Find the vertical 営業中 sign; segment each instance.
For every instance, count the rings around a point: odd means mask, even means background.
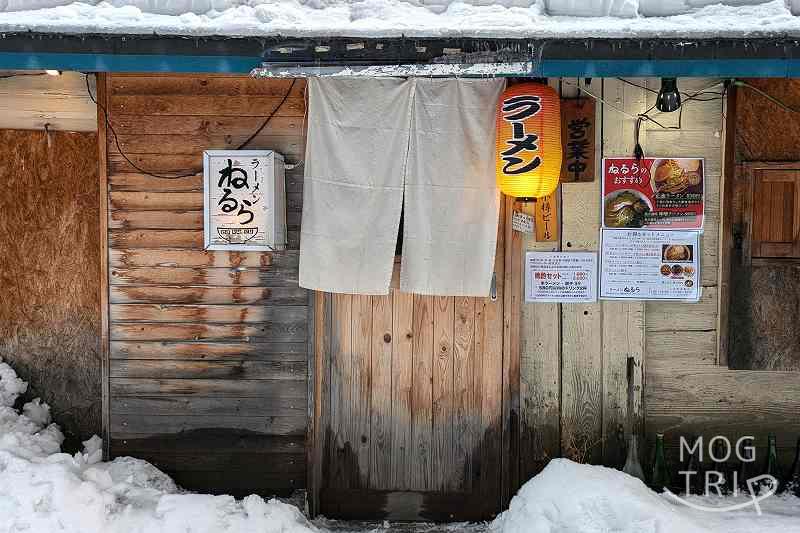
[[[592,182],[595,178],[595,101],[590,98],[577,98],[561,100],[561,129],[563,152],[562,167],[560,177],[560,182]]]

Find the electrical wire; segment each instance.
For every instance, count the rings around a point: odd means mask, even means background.
[[[749,89],[753,91],[787,111],[795,113],[800,113],[800,109],[793,107],[770,95],[764,91],[746,82],[739,80],[734,80],[733,85],[740,87],[744,87]]]
[[[194,176],[198,173],[194,171],[186,171],[176,174],[162,174],[149,171],[144,169],[131,160],[121,147],[118,136],[110,120],[108,111],[104,105],[99,102],[92,92],[89,80],[89,75],[85,74],[85,80],[87,92],[92,102],[100,108],[102,112],[106,126],[113,136],[116,148],[124,160],[140,173],[159,179],[179,179]],[[294,78],[288,90],[284,95],[280,102],[267,117],[254,133],[235,149],[240,150],[247,146],[254,139],[259,135],[281,108],[289,97],[296,83],[296,78]]]
[[[709,92],[710,89],[723,82],[719,82],[699,92],[691,94],[679,91],[682,96],[688,100],[705,101],[712,101],[717,100],[725,94],[725,93]],[[655,94],[658,94],[659,91],[648,87],[644,85],[638,84],[622,77],[617,77],[616,79],[624,83]],[[702,94],[707,94],[714,95],[715,97],[704,99],[699,99],[696,97]]]

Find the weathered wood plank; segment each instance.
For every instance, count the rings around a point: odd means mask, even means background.
[[[591,462],[599,461],[602,449],[600,445],[602,429],[601,425],[603,400],[602,389],[602,304],[597,303],[562,305],[562,451],[566,456]],[[575,205],[575,210],[565,210],[563,228],[565,241],[572,244],[571,249],[596,249],[597,230],[596,203],[597,193],[595,184],[573,183],[563,191],[565,205]],[[594,239],[595,243],[589,247],[584,244]]]
[[[307,407],[305,399],[289,398],[278,395],[274,395],[268,399],[264,398],[230,398],[171,396],[158,395],[149,397],[116,397],[111,407],[111,413],[115,415],[167,415],[174,416],[197,415],[242,416],[277,416],[289,414],[299,416],[304,414]]]
[[[433,475],[432,454],[433,437],[432,432],[433,419],[432,412],[432,387],[431,378],[433,370],[434,342],[434,300],[433,296],[414,295],[413,324],[413,364],[412,387],[412,454],[410,490],[428,490],[432,488]]]
[[[562,305],[562,347],[561,448],[563,456],[593,463],[598,463],[603,455],[601,446],[603,397],[602,390],[602,304],[598,303]],[[562,185],[562,226],[561,243],[563,251],[598,251],[600,208],[600,178],[591,183],[567,183]],[[593,80],[591,89],[598,90],[599,84]],[[598,127],[596,134],[605,129]],[[603,114],[602,106],[598,106]]]
[[[479,490],[489,501],[489,505],[499,506],[502,501],[501,475],[496,474],[502,469],[503,414],[503,404],[502,400],[505,376],[503,374],[503,345],[504,333],[503,312],[505,289],[505,278],[503,274],[505,266],[505,233],[503,224],[499,224],[495,263],[496,283],[496,299],[487,298],[478,300],[478,305],[484,304],[479,318],[476,314],[476,338],[480,335],[482,350],[477,352],[482,363],[480,386],[481,404],[481,426],[483,430],[479,467],[473,470],[480,480]],[[505,202],[501,202],[500,220],[505,220],[506,211]]]
[[[392,487],[403,490],[410,488],[412,481],[412,466],[416,460],[412,436],[412,377],[414,370],[413,360],[414,332],[413,320],[414,316],[414,296],[393,289],[392,331],[393,338],[392,367],[392,389],[391,393],[392,413],[390,430],[392,439],[391,450]]]
[[[110,378],[173,379],[233,379],[306,380],[307,365],[306,361],[244,361],[222,360],[189,361],[115,359],[111,361],[110,370]]]
[[[112,248],[156,248],[160,247],[173,248],[203,249],[204,243],[203,230],[143,230],[109,230],[109,243]]]
[[[203,153],[191,154],[130,154],[129,161],[117,152],[108,153],[109,171],[110,175],[122,173],[139,173],[143,171],[161,176],[178,176],[203,174]],[[172,179],[160,177],[155,179],[172,183]],[[131,165],[131,160],[136,166]]]
[[[202,172],[189,176],[167,178],[161,177],[157,177],[133,171],[134,172],[123,172],[113,173],[109,175],[109,180],[110,190],[115,192],[120,191],[185,192],[202,192],[203,188],[203,176]]]
[[[248,116],[265,117],[271,114],[281,103],[283,97],[249,95],[243,96],[200,95],[113,95],[110,99],[110,115],[130,114],[139,115],[179,115],[202,116]],[[302,117],[304,113],[305,103],[303,98],[289,97],[275,113],[275,117]]]
[[[220,471],[247,471],[243,475],[250,477],[255,477],[261,474],[273,475],[284,473],[298,476],[304,474],[306,466],[305,453],[274,453],[267,456],[263,455],[246,455],[242,454],[228,455],[190,455],[155,452],[137,457],[138,458],[150,461],[161,469],[167,471],[177,471],[206,472],[210,474]]]
[[[503,401],[501,417],[503,421],[503,431],[501,456],[502,482],[501,500],[503,508],[509,504],[512,497],[520,489],[519,470],[519,460],[520,428],[519,424],[520,398],[520,326],[521,296],[524,292],[521,254],[522,248],[521,233],[513,231],[511,219],[516,201],[508,196],[505,200],[505,214],[499,226],[504,231],[504,263],[508,267],[504,269],[503,328],[503,340],[502,395]]]
[[[453,388],[453,347],[454,315],[454,298],[445,296],[437,296],[434,300],[434,349],[432,383],[433,444],[431,457],[433,469],[434,490],[445,491],[454,489],[450,484],[455,468],[453,433],[454,407]]]
[[[60,76],[14,76],[5,78],[0,89],[0,129],[31,129],[42,130],[46,124],[50,130],[91,132],[97,130],[98,114],[95,105],[88,96],[84,74],[73,72],[65,72]],[[92,87],[92,92],[102,99],[105,95],[102,80],[99,88]],[[89,75],[91,85],[95,85],[94,76]]]
[[[111,415],[111,431],[118,438],[129,435],[157,435],[199,430],[210,428],[221,429],[247,430],[269,435],[299,435],[305,433],[306,419],[305,414],[299,415],[270,416],[266,417],[202,415],[157,416],[136,414],[120,415]]]
[[[331,396],[331,368],[332,294],[316,291],[313,294],[313,343],[309,359],[312,363],[310,371],[313,389],[309,403],[311,410],[308,443],[306,449],[309,464],[307,488],[308,492],[307,498],[308,512],[312,517],[319,513],[320,501],[320,491],[324,483],[329,459],[328,451],[330,447],[329,439],[331,425],[330,414],[333,402]]]
[[[141,267],[125,268],[113,267],[110,272],[110,284],[115,285],[200,285],[246,287],[296,287],[298,283],[298,272],[296,268],[290,267],[282,269],[278,265],[266,267],[256,268],[193,268],[171,267]]]
[[[170,178],[157,177],[136,172],[120,172],[109,175],[110,191],[149,191],[180,192],[203,191],[203,177],[202,173],[184,177]],[[285,170],[286,193],[298,193],[303,191],[303,176],[302,167]]]
[[[142,211],[126,211],[116,209],[109,214],[109,227],[113,229],[203,229],[203,211],[177,211],[173,210],[159,211],[154,210]]]
[[[175,211],[203,211],[203,191],[174,192],[162,191],[112,191],[109,196],[112,209],[128,210]],[[287,211],[302,209],[302,193],[288,193],[286,199],[286,207]]]
[[[109,226],[114,229],[188,229],[203,230],[203,211],[152,210],[139,211],[115,210],[109,215]],[[297,210],[291,210],[286,213],[287,227],[298,229],[301,221],[301,212]]]
[[[522,483],[540,472],[551,458],[560,456],[561,341],[561,305],[557,303],[522,303],[520,326],[520,472]],[[533,234],[527,234],[523,239],[523,246],[526,251],[557,252],[560,248],[560,240],[552,242],[536,242]],[[534,205],[529,203],[520,205],[522,211],[533,215]],[[558,189],[554,196],[560,205],[562,190]]]
[[[294,321],[303,320],[307,312],[307,306],[284,306],[274,307],[239,305],[174,305],[152,304],[115,304],[110,307],[111,320],[115,322],[134,322],[138,321],[153,322],[168,322],[172,323],[189,322],[242,323],[257,323],[277,320],[282,321],[290,320]]]
[[[658,332],[648,331],[646,337],[646,343],[647,365],[655,365],[655,368],[680,368],[693,365],[716,365],[716,331],[668,331]]]
[[[112,117],[112,124],[117,131],[123,131],[129,134],[144,135],[159,135],[170,134],[193,135],[217,135],[221,134],[250,137],[263,123],[266,117],[257,116],[249,117],[214,116],[162,116],[140,115],[120,115]],[[302,140],[303,117],[292,117],[274,117],[263,130],[264,135],[272,135],[293,136]]]
[[[163,435],[152,438],[141,438],[115,439],[111,441],[112,456],[141,456],[159,453],[182,455],[253,455],[261,457],[266,461],[271,454],[300,453],[305,445],[303,436],[271,436],[244,431],[224,430],[201,430],[183,434]]]
[[[372,339],[372,297],[364,295],[354,295],[352,306],[352,364],[350,380],[350,441],[353,448],[356,465],[353,482],[358,487],[368,487],[370,471],[370,409],[371,395],[370,376]]]
[[[290,398],[305,399],[307,392],[307,383],[303,381],[287,380],[239,380],[217,379],[153,379],[115,378],[110,380],[111,393],[112,397],[125,396],[164,395],[180,395],[234,397],[250,397],[267,398],[278,395]]]
[[[193,340],[200,341],[229,340],[248,341],[252,340],[281,341],[293,341],[306,339],[307,329],[307,321],[303,319],[299,320],[295,318],[284,319],[278,315],[274,321],[268,322],[245,324],[240,323],[230,324],[185,323],[178,324],[170,323],[112,323],[110,330],[112,340]]]
[[[476,363],[475,346],[475,314],[476,298],[458,297],[454,300],[453,367],[453,441],[454,469],[450,485],[453,490],[467,492],[472,491],[472,478],[473,452],[478,442],[478,428],[475,421],[473,390],[473,374]]]
[[[393,295],[398,293],[394,292],[386,296],[372,296],[371,368],[368,382],[371,392],[369,423],[370,427],[370,460],[369,487],[379,489],[393,488],[392,481],[392,458],[394,454],[391,423],[393,415],[392,393],[393,351],[397,337],[393,329]]]
[[[351,397],[352,353],[352,308],[353,296],[346,294],[333,294],[331,317],[332,324],[331,337],[331,395],[330,418],[330,441],[328,445],[330,451],[329,470],[326,474],[326,486],[338,488],[346,488],[351,486],[353,477],[353,469],[357,469],[353,444],[350,440],[350,424],[349,413]]]
[[[179,359],[192,360],[215,359],[251,360],[281,360],[306,361],[307,345],[303,342],[264,342],[218,343],[186,342],[145,342],[113,341],[110,347],[110,354],[112,359],[164,359],[168,360]]]
[[[681,302],[648,302],[646,306],[647,320],[646,328],[648,332],[663,331],[707,331],[717,329],[717,287],[704,287],[699,302],[692,304]]]
[[[109,243],[114,248],[175,248],[202,249],[204,245],[203,230],[109,230]],[[288,229],[287,234],[288,246],[289,250],[297,249],[299,245],[299,229]]]
[[[764,442],[768,433],[779,435],[783,445],[795,442],[800,429],[800,421],[797,417],[797,398],[800,393],[800,383],[795,372],[731,370],[712,366],[693,368],[650,369],[648,364],[646,396],[648,431],[665,431],[673,434],[713,436],[719,434],[737,438],[743,435],[754,435]]]
[[[134,191],[112,191],[109,196],[112,209],[135,210],[150,210],[161,211],[165,210],[178,211],[194,210],[202,212],[203,206],[203,191],[179,192],[155,191],[142,192]]]
[[[217,251],[190,249],[169,249],[159,248],[121,249],[110,249],[110,267],[198,267],[241,268],[263,268],[275,266],[281,269],[298,269],[299,259],[299,253],[291,250],[280,252],[239,252]]]
[[[108,187],[108,161],[105,143],[108,133],[103,108],[107,105],[108,97],[108,82],[109,76],[105,73],[98,73],[95,78],[96,84],[96,99],[103,107],[95,105],[95,121],[97,129],[98,155],[99,229],[99,257],[100,274],[99,278],[100,336],[99,350],[101,373],[101,434],[103,442],[103,459],[109,459],[110,425],[109,418],[111,398],[109,388],[109,310],[108,277],[109,252],[108,229],[109,210]]]
[[[116,138],[108,140],[109,153],[118,153],[121,148],[123,154],[188,154],[201,153],[205,150],[223,149],[236,150],[250,138],[251,132],[237,135],[227,133],[223,134],[196,135],[176,134],[151,135],[129,134],[118,134]],[[247,146],[251,148],[256,147],[273,150],[292,160],[303,156],[303,144],[302,139],[295,135],[270,135],[266,133],[261,133]]]
[[[172,74],[168,76],[149,74],[114,74],[110,88],[111,95],[194,95],[201,94],[219,96],[236,96],[245,95],[278,96],[282,97],[291,89],[291,96],[300,97],[304,94],[306,83],[304,79],[298,79],[294,80],[286,78],[262,79],[242,76],[218,75],[214,74],[190,75]]]
[[[109,290],[111,303],[151,303],[194,304],[258,304],[287,305],[303,305],[307,300],[307,290],[297,287],[276,287],[272,288],[252,287],[184,287],[162,286],[111,286]]]
[[[645,318],[645,304],[640,301],[604,301],[602,305],[602,452],[603,465],[620,468],[624,465],[627,446],[627,433],[633,431],[641,438],[643,415],[642,397],[645,344],[644,326]],[[626,156],[633,153],[635,120],[625,119],[620,126],[620,115],[612,109],[602,109],[603,134],[603,157]],[[605,79],[603,83],[604,94],[634,116],[647,110],[648,91],[614,79]],[[628,412],[628,396],[629,384],[633,393],[632,413]],[[639,142],[645,143],[649,131],[640,132]],[[628,359],[633,359],[633,372],[628,376]],[[649,84],[650,80],[636,80],[642,85]]]

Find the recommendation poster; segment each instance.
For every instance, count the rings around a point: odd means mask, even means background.
[[[602,211],[603,228],[673,229],[702,229],[704,216],[704,160],[697,158],[644,158],[638,161],[634,158],[607,158],[603,160]]]
[[[700,296],[700,265],[699,232],[693,231],[603,230],[601,248],[601,284],[600,295],[602,299],[677,300],[698,301]]]
[[[526,302],[555,302],[568,303],[593,302],[597,300],[597,252],[527,252],[525,266]]]

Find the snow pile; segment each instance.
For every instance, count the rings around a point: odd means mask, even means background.
[[[84,452],[73,456],[59,452],[63,437],[57,425],[51,423],[49,407],[38,400],[25,404],[21,413],[12,407],[18,395],[26,390],[26,385],[0,358],[0,532],[61,533],[244,533],[310,533],[319,531],[305,519],[297,508],[274,500],[267,502],[255,494],[237,502],[233,497],[191,494],[180,491],[169,477],[145,461],[127,457],[102,463],[101,439],[95,436],[84,443]]]
[[[713,512],[691,508],[676,501],[667,495],[658,495],[645,486],[641,481],[616,470],[599,466],[583,465],[564,459],[554,459],[540,474],[524,485],[512,500],[509,509],[493,522],[490,529],[495,533],[679,533],[800,533],[800,499],[793,496],[772,496],[759,502],[763,513],[759,516],[752,506],[725,512]],[[752,501],[747,495],[737,497],[691,496],[688,501],[696,506],[721,508]]]
[[[800,36],[800,17],[793,16],[791,6],[800,14],[800,0],[400,0],[123,0],[71,2],[67,0],[0,0],[0,32],[35,32],[178,35],[187,36],[269,36],[302,37],[310,36],[395,37],[557,38],[622,37],[700,38],[705,37]]]

